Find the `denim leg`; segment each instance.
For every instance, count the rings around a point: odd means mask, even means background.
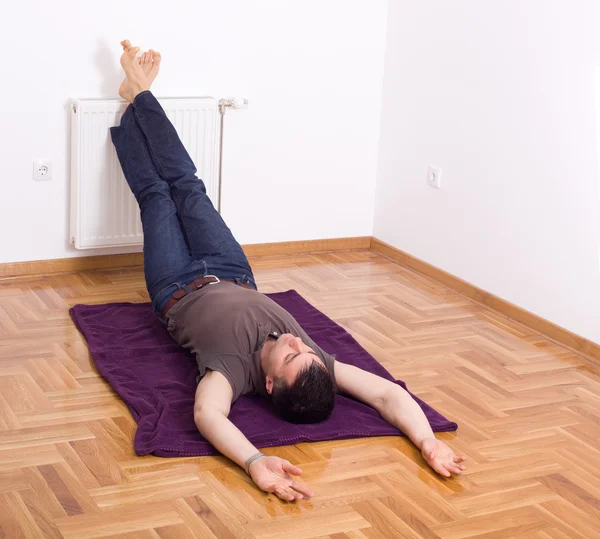
[[[159,296],[169,297],[178,287],[173,285],[195,271],[202,275],[204,267],[199,271],[192,266],[197,265],[191,256],[183,234],[177,214],[176,206],[171,196],[169,186],[160,176],[154,167],[145,138],[134,117],[131,105],[122,116],[120,126],[111,128],[111,136],[125,177],[140,207],[144,238],[144,267],[147,289],[157,310],[156,299],[160,302],[165,298]]]
[[[164,180],[170,183],[186,175],[195,175],[197,170],[191,158],[180,139],[175,128],[166,115],[165,111],[151,92],[147,90],[137,95],[132,105],[135,117],[145,137],[157,171]],[[202,185],[202,181],[198,180]]]
[[[159,174],[169,184],[172,198],[176,206],[190,252],[194,259],[206,261],[209,271],[247,275],[253,281],[252,272],[248,261],[241,247],[220,215],[216,210],[206,192],[204,182],[196,176],[196,167],[163,109],[150,91],[144,91],[135,98],[133,105],[135,118],[146,139],[150,153]]]

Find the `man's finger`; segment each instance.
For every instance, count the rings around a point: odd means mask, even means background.
[[[294,499],[294,494],[288,488],[284,488],[283,487],[282,492],[286,500],[291,501]]]
[[[283,461],[283,470],[292,475],[294,475],[298,476],[302,474],[302,470],[298,467],[293,465],[288,461]]]
[[[297,494],[293,489],[288,487],[288,488],[285,489],[286,494],[287,494],[289,502],[290,501],[294,501],[296,498]]]
[[[430,464],[433,469],[438,473],[443,476],[448,477],[451,475],[445,467],[436,461],[435,461]]]
[[[454,459],[453,459],[455,463],[459,463],[464,461],[466,460],[466,456],[454,456]]]
[[[293,489],[305,497],[306,497],[310,498],[314,496],[314,493],[309,489],[307,485],[301,483],[296,481],[294,481],[291,486],[292,490]]]
[[[282,488],[276,488],[275,491],[276,495],[280,498],[287,501],[291,501],[293,498],[290,494],[286,492],[286,489]]]

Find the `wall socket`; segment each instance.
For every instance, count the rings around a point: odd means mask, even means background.
[[[442,171],[440,168],[430,165],[428,169],[427,176],[427,183],[432,187],[437,189],[441,189],[441,177]]]
[[[52,162],[46,159],[37,159],[33,161],[33,179],[36,181],[47,181],[52,179]]]

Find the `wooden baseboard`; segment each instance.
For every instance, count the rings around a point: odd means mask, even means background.
[[[471,284],[455,276],[410,255],[376,238],[372,238],[370,249],[400,264],[411,268],[457,291],[467,297],[477,302],[493,309],[511,319],[516,321],[562,345],[576,352],[587,356],[596,360],[600,360],[600,345],[591,341],[553,323]]]
[[[9,278],[25,276],[36,276],[83,271],[105,269],[118,269],[132,267],[139,267],[143,265],[143,253],[133,253],[132,254],[104,255],[10,263],[0,264],[0,278]],[[250,244],[242,247],[248,257],[301,254],[336,251],[359,250],[369,250],[371,241],[371,236],[343,238],[256,244]]]
[[[361,250],[369,250],[371,243],[371,236],[357,237],[286,242],[243,245],[244,253],[249,257],[277,255],[285,255],[315,253],[338,251]]]
[[[132,253],[130,254],[103,255],[32,261],[0,264],[0,278],[9,278],[27,276],[41,276],[62,273],[69,273],[80,271],[106,269],[116,269],[130,267],[143,266],[143,253]]]

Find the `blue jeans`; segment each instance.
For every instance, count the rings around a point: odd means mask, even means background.
[[[196,168],[161,106],[149,90],[138,95],[122,116],[120,126],[111,128],[111,136],[125,177],[140,207],[144,238],[144,269],[147,288],[155,311],[159,317],[172,294],[195,279],[207,275],[215,275],[220,279],[257,287],[247,257],[207,195],[204,182],[196,177]]]

